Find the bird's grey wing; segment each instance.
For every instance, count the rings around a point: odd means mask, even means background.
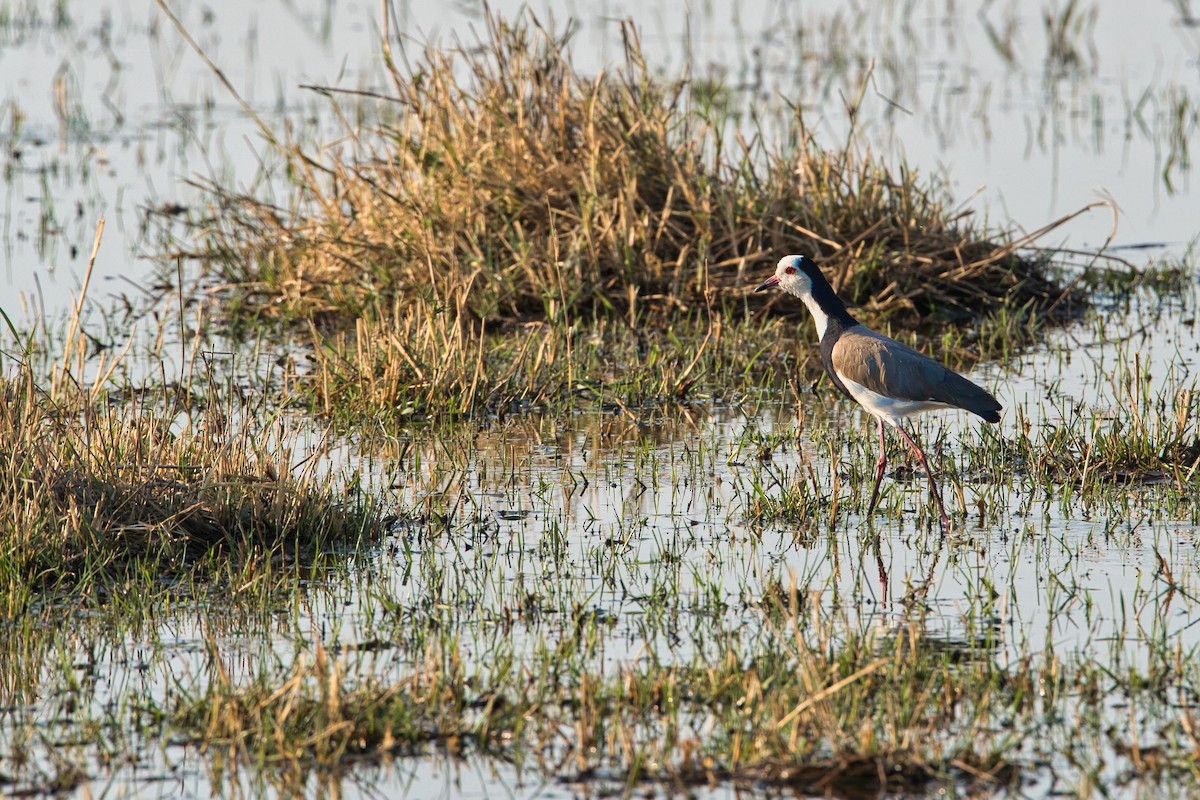
[[[876,393],[902,400],[920,401],[937,400],[935,388],[945,380],[946,368],[915,350],[894,340],[872,331],[860,331],[851,329],[843,333],[836,343],[831,354],[833,367],[844,378],[855,382]]]
[[[846,379],[851,380],[877,393],[901,400],[939,402],[967,410],[991,422],[998,421],[1002,406],[986,390],[910,347],[873,331],[852,329],[843,333],[833,348],[831,359],[834,369]]]

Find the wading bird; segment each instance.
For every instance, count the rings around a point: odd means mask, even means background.
[[[820,358],[834,385],[844,394],[859,404],[878,420],[879,454],[868,516],[873,513],[887,462],[884,423],[893,426],[914,453],[928,476],[930,493],[937,504],[943,531],[949,527],[949,520],[924,451],[902,424],[904,418],[925,411],[954,408],[970,411],[990,423],[999,422],[1002,405],[983,388],[910,347],[869,329],[850,315],[814,261],[804,255],[787,255],[778,262],[775,273],[756,288],[756,292],[776,286],[802,300],[813,316],[820,342]]]

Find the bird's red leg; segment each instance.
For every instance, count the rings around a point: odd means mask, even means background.
[[[896,425],[897,429],[908,445],[912,448],[928,477],[930,494],[935,500],[938,506],[941,525],[944,532],[950,528],[950,521],[938,490],[924,451],[916,442],[912,436],[906,432],[902,426]]]
[[[867,514],[868,518],[872,515],[875,508],[878,497],[881,482],[884,474],[887,461],[886,454],[886,447],[884,423],[882,418],[877,418],[879,439],[879,455],[876,466],[875,481]]]

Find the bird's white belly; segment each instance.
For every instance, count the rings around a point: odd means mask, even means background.
[[[895,427],[899,427],[900,420],[913,414],[954,407],[948,404],[936,401],[919,401],[896,399],[876,392],[860,384],[839,375],[841,380],[851,397],[870,413]]]

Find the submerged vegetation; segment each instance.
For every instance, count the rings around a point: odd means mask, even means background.
[[[457,759],[482,754],[573,782],[614,782],[630,790],[643,781],[679,788],[729,782],[745,787],[790,786],[807,793],[853,798],[887,792],[991,793],[1037,781],[1037,772],[1053,774],[1068,760],[1098,779],[1105,758],[1120,752],[1145,776],[1194,783],[1197,740],[1191,712],[1175,713],[1167,697],[1190,696],[1200,678],[1188,653],[1151,645],[1145,667],[1073,663],[1053,653],[1009,653],[991,600],[978,601],[967,613],[963,637],[931,634],[916,598],[891,628],[858,631],[853,620],[828,612],[795,586],[762,600],[752,625],[729,630],[712,621],[716,650],[666,665],[651,659],[622,665],[613,675],[596,669],[596,660],[616,635],[612,625],[584,610],[565,621],[574,633],[546,652],[523,658],[509,643],[500,643],[483,665],[465,664],[453,637],[438,637],[400,679],[351,679],[375,670],[371,658],[352,652],[338,657],[317,643],[313,654],[297,653],[291,672],[235,685],[223,671],[214,675],[208,689],[166,711],[170,724],[229,756],[228,761],[278,765],[271,779],[293,790],[314,772],[442,751]],[[1117,727],[1104,722],[1113,692],[1144,713]],[[1040,769],[1022,773],[1022,760],[1041,763]],[[663,598],[661,612],[685,598]]]
[[[931,639],[915,624],[884,634],[869,632],[843,638],[835,621],[807,610],[794,592],[764,604],[759,642],[726,632],[728,649],[715,658],[699,657],[690,663],[628,665],[612,676],[596,675],[592,659],[607,635],[603,627],[578,619],[579,645],[559,647],[556,658],[523,668],[505,650],[495,653],[494,667],[478,669],[463,664],[456,650],[426,652],[410,674],[394,683],[346,683],[351,658],[335,658],[318,644],[312,659],[299,655],[291,675],[239,687],[217,675],[204,695],[187,699],[174,712],[172,724],[200,735],[213,746],[259,763],[285,763],[296,776],[350,759],[367,760],[424,753],[437,744],[458,755],[481,753],[536,765],[569,781],[615,773],[628,785],[648,779],[686,786],[721,781],[790,785],[808,791],[911,791],[946,782],[1005,785],[1016,775],[1006,759],[1015,748],[1011,729],[1028,726],[1044,684],[1056,679],[1030,670],[1012,671],[996,662],[993,641],[951,643]]]

